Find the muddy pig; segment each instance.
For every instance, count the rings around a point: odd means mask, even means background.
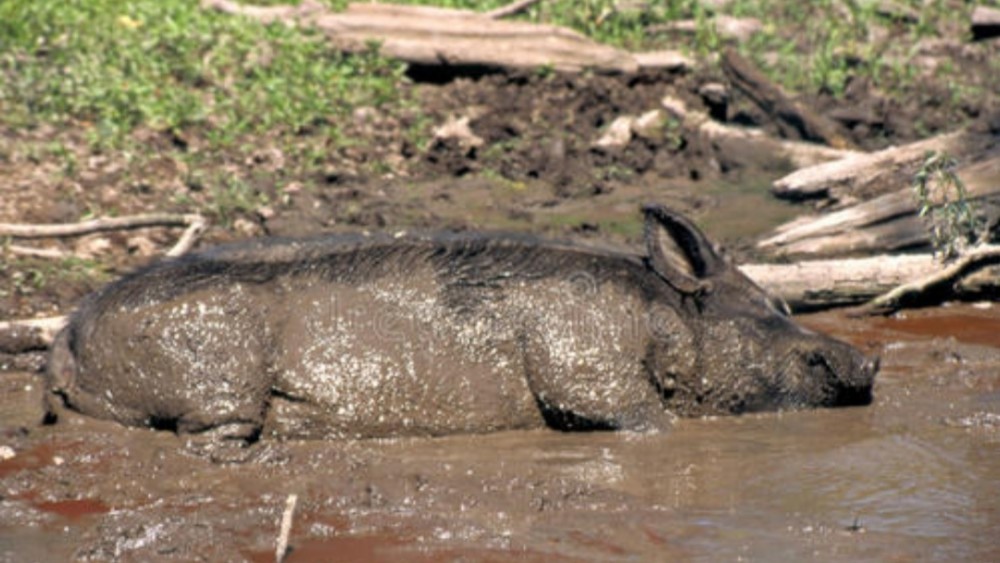
[[[158,263],[121,279],[85,300],[53,347],[47,374],[47,403],[53,418],[67,406],[86,415],[221,440],[253,441],[262,435],[293,437],[360,437],[465,433],[548,426],[561,429],[659,429],[675,417],[868,404],[877,364],[846,344],[798,327],[776,300],[730,265],[688,219],[663,206],[645,205],[645,254],[636,254],[513,235],[460,234],[331,236],[294,240],[265,240],[229,246]]]

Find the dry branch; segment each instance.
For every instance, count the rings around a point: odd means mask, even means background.
[[[334,12],[310,2],[297,6],[278,6],[268,7],[248,6],[228,0],[202,0],[202,7],[245,16],[265,22],[279,21],[291,25],[309,26],[321,31],[340,49],[347,52],[362,52],[368,50],[372,42],[378,42],[383,55],[415,64],[450,67],[477,67],[531,70],[544,67],[566,72],[578,72],[586,69],[612,73],[633,73],[639,68],[636,59],[628,52],[595,42],[568,28],[524,22],[504,21],[480,12],[430,7],[368,3],[353,3],[343,12]]]
[[[994,38],[1000,36],[1000,9],[983,6],[977,6],[972,12],[970,25],[971,31],[975,40],[982,40]]]
[[[716,34],[723,38],[739,42],[747,41],[754,35],[760,32],[764,26],[758,18],[741,18],[722,15],[716,15],[709,20]],[[645,32],[649,34],[684,34],[693,36],[698,32],[702,24],[698,20],[688,19],[659,24],[650,25],[645,28]]]
[[[727,159],[742,159],[765,165],[772,161],[775,167],[791,164],[796,167],[810,166],[859,154],[853,151],[833,148],[815,143],[778,139],[768,136],[763,130],[729,125],[712,120],[707,113],[689,109],[682,100],[666,96],[661,103],[665,110],[673,117],[684,124],[685,128],[695,132],[710,148],[711,152]]]
[[[988,272],[989,279],[974,279],[974,274],[1000,262],[1000,246],[988,245],[975,248],[951,264],[943,264],[931,254],[882,255],[864,258],[804,261],[790,264],[748,264],[739,267],[745,274],[763,287],[785,299],[794,310],[809,310],[869,303],[861,310],[868,313],[884,313],[901,307],[922,304],[931,304],[951,298],[980,293],[985,289],[996,289],[998,279],[992,279],[996,272]]]
[[[100,218],[73,224],[20,224],[0,223],[0,237],[23,238],[29,239],[80,236],[100,232],[155,227],[169,227],[182,226],[187,227],[178,241],[165,255],[176,256],[183,254],[189,250],[208,226],[207,220],[199,214],[176,214],[160,213],[108,218]],[[12,246],[12,251],[20,254],[47,257],[64,257],[62,253],[56,254],[50,250],[32,249],[26,247]]]
[[[40,258],[51,259],[61,259],[67,257],[67,253],[61,250],[52,248],[40,248],[11,244],[4,247],[4,250],[16,256],[20,256]]]
[[[938,271],[901,285],[869,301],[859,312],[869,314],[887,314],[914,302],[925,301],[930,297],[953,294],[956,285],[962,279],[979,270],[992,265],[1000,264],[1000,246],[992,245],[984,245],[973,249]]]
[[[776,228],[773,235],[758,243],[758,247],[782,256],[796,255],[831,256],[862,252],[869,253],[881,253],[929,245],[930,241],[929,231],[923,219],[918,215],[919,203],[908,184],[900,177],[898,190],[820,217],[801,217]],[[997,214],[995,199],[1000,199],[1000,152],[987,159],[960,167],[954,173],[963,180],[969,198],[990,214]],[[939,187],[930,194],[931,203],[940,204],[944,201]],[[843,160],[815,167],[819,169],[843,164]]]
[[[20,224],[0,223],[0,236],[8,236],[16,238],[47,238],[84,235],[97,232],[140,228],[156,226],[187,226],[199,221],[205,221],[200,215],[190,214],[175,214],[159,213],[109,218],[102,218],[71,224]]]
[[[824,198],[836,203],[849,203],[869,199],[907,187],[929,151],[943,152],[962,161],[971,162],[987,154],[1000,145],[1000,138],[994,133],[969,128],[898,147],[892,147],[872,153],[860,154],[841,160],[799,170],[774,182],[773,193],[778,197],[798,200]]]
[[[532,6],[540,2],[542,0],[519,0],[507,5],[488,11],[483,14],[487,17],[493,19],[500,19],[514,15],[526,10]]]
[[[741,56],[734,50],[730,48],[724,51],[721,61],[724,71],[734,85],[742,91],[765,112],[776,119],[785,136],[821,143],[840,149],[851,149],[855,146],[841,133],[837,124],[827,119],[792,99],[776,84],[771,81],[749,61]]]

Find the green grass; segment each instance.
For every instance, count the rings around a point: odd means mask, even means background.
[[[394,99],[404,66],[380,57],[376,50],[356,56],[341,55],[319,35],[278,25],[262,25],[249,20],[201,10],[195,1],[42,0],[0,3],[0,101],[7,124],[29,126],[42,122],[69,123],[85,128],[94,146],[117,143],[125,134],[140,126],[169,131],[197,130],[219,145],[231,144],[241,137],[264,132],[300,133],[315,127],[337,128],[335,124],[359,104],[378,105]]]
[[[278,131],[293,135],[320,129],[337,138],[337,122],[357,106],[397,103],[404,65],[379,56],[375,45],[368,53],[351,56],[340,54],[319,34],[282,25],[263,25],[250,20],[200,9],[196,0],[68,0],[0,2],[0,121],[13,126],[33,126],[40,122],[71,123],[84,129],[94,147],[113,146],[138,126],[177,132],[196,130],[216,146],[227,146],[249,135]],[[901,0],[921,16],[917,22],[893,22],[878,14],[874,0],[798,2],[770,0],[734,0],[726,11],[732,15],[761,18],[765,30],[738,47],[792,92],[843,94],[848,80],[863,75],[890,89],[912,89],[914,77],[905,57],[886,59],[881,56],[886,45],[869,41],[868,31],[877,26],[903,33],[902,45],[937,32],[936,22],[963,17],[943,1]],[[711,16],[697,0],[653,0],[645,10],[619,11],[615,0],[552,0],[533,6],[519,18],[569,26],[601,41],[634,49],[674,46],[699,54],[714,54],[723,42],[711,26]],[[649,36],[645,31],[648,25],[689,17],[700,23],[694,37]],[[484,11],[505,4],[508,0],[439,0],[435,2],[399,0],[403,3],[428,4]],[[336,10],[346,5],[346,0],[329,0]]]
[[[870,79],[874,85],[892,94],[904,95],[915,86],[914,68],[909,59],[909,49],[923,38],[937,36],[945,26],[962,28],[967,18],[967,7],[955,8],[956,2],[911,0],[901,0],[895,4],[918,15],[916,22],[896,19],[879,12],[879,2],[872,0],[797,2],[773,0],[734,0],[729,10],[733,15],[760,18],[764,23],[764,30],[738,47],[743,53],[753,58],[777,81],[791,91],[811,94],[827,93],[840,98],[850,80],[856,78]]]
[[[322,35],[281,25],[263,25],[250,20],[200,9],[195,0],[72,0],[68,1],[41,0],[0,2],[0,103],[3,107],[3,123],[28,127],[44,122],[82,126],[94,147],[117,146],[123,137],[140,126],[175,132],[196,130],[217,146],[227,146],[248,135],[279,130],[293,135],[325,127],[336,137],[336,123],[357,106],[401,103],[397,87],[402,79],[404,65],[378,56],[377,44],[366,54],[344,55],[332,48]],[[619,44],[638,44],[642,37],[641,17],[626,18],[613,12],[611,0],[589,0],[582,2],[550,2],[536,8],[526,17],[574,27],[603,40]],[[505,2],[444,1],[439,4],[451,7],[489,9]],[[347,2],[332,1],[335,9]]]
[[[102,283],[112,278],[109,270],[93,260],[76,257],[69,257],[56,261],[48,259],[15,257],[7,261],[0,262],[0,280],[7,282],[0,285],[0,298],[7,298],[13,295],[24,297],[33,295],[39,292],[60,284],[89,284]],[[4,240],[0,244],[5,244]]]

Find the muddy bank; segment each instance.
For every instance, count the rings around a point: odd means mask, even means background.
[[[990,493],[1000,485],[1000,341],[995,337],[996,311],[964,305],[907,313],[905,317],[863,321],[829,313],[802,318],[809,326],[830,331],[884,358],[871,407],[684,421],[663,434],[522,432],[452,438],[322,442],[266,441],[254,447],[251,463],[224,466],[189,453],[174,434],[131,429],[79,417],[51,427],[34,427],[39,383],[31,373],[4,373],[0,407],[0,442],[8,458],[0,462],[0,551],[5,559],[220,560],[270,561],[287,494],[298,494],[289,561],[347,558],[386,561],[504,560],[516,555],[528,560],[683,559],[797,559],[816,557],[827,560],[950,558],[987,561],[999,555],[992,534],[1000,523],[1000,500]]]

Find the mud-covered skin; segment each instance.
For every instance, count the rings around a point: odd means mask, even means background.
[[[690,221],[663,207],[647,206],[646,212],[646,257],[524,237],[470,234],[341,236],[301,240],[268,240],[221,248],[152,266],[122,279],[86,300],[54,345],[48,372],[48,404],[54,414],[65,406],[96,417],[219,438],[251,440],[260,435],[321,438],[443,434],[533,427],[658,429],[667,425],[673,416],[740,413],[755,410],[867,403],[877,366],[847,344],[799,328],[773,305],[775,301],[722,259]]]

